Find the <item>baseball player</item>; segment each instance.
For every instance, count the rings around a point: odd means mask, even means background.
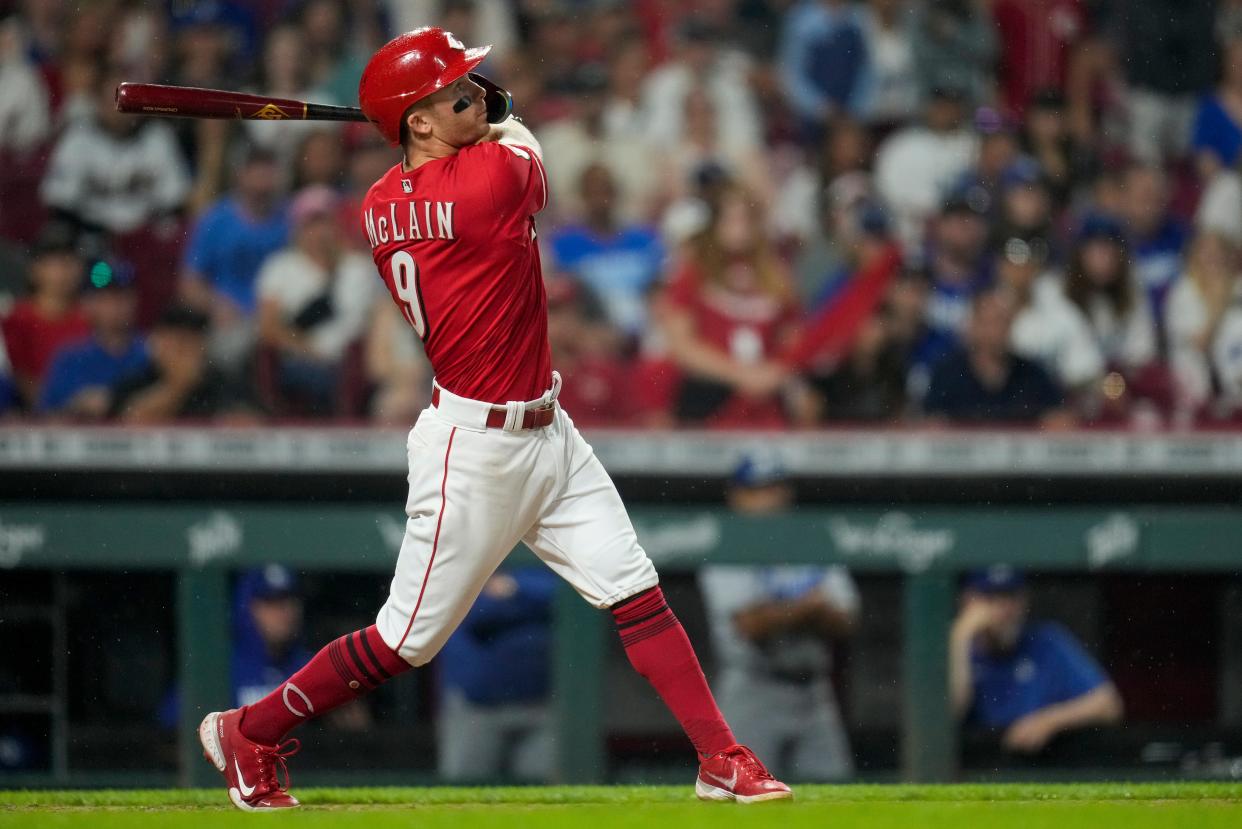
[[[716,688],[721,706],[740,735],[765,754],[777,774],[807,781],[839,781],[854,774],[849,743],[831,680],[832,654],[829,646],[852,635],[857,623],[860,595],[845,567],[787,566],[763,567],[714,565],[700,569],[699,581],[720,670]],[[772,452],[757,451],[745,455],[735,469],[728,492],[728,505],[737,515],[772,516],[793,508],[795,493],[781,459]]]
[[[360,108],[388,140],[403,150],[403,159],[375,184],[364,199],[362,220],[377,267],[401,313],[422,340],[435,374],[432,401],[408,435],[409,490],[405,533],[389,595],[373,625],[335,640],[268,696],[249,706],[207,715],[198,729],[205,755],[225,777],[232,803],[249,811],[297,806],[277,775],[299,743],[284,737],[295,726],[347,703],[401,673],[430,661],[464,617],[488,578],[520,540],[593,605],[612,612],[629,660],[662,697],[700,755],[695,792],[702,799],[748,802],[792,797],[747,747],[738,745],[714,700],[683,628],[664,600],[653,565],[638,542],[615,486],[557,401],[561,380],[550,364],[546,307],[534,217],[547,203],[548,191],[539,143],[510,113],[509,94],[474,71],[491,47],[467,48],[449,32],[429,26],[401,35],[379,49],[365,69],[359,87]]]

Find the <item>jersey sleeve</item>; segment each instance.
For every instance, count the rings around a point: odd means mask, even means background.
[[[533,149],[517,144],[492,141],[477,145],[475,154],[487,177],[494,208],[502,214],[516,213],[534,215],[546,207],[548,196],[546,172],[539,156]]]
[[[1103,670],[1072,635],[1059,625],[1046,624],[1043,631],[1056,671],[1056,702],[1067,701],[1092,691],[1109,681]]]

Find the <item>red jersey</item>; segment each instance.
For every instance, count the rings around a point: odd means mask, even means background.
[[[363,226],[378,269],[394,301],[421,339],[439,385],[458,396],[495,403],[539,398],[551,385],[551,359],[548,339],[546,299],[533,216],[547,204],[546,174],[537,154],[525,147],[494,142],[468,146],[454,155],[430,161],[407,173],[397,164],[368,191],[362,206]]]
[[[50,319],[43,316],[31,300],[16,302],[9,315],[1,324],[14,376],[27,380],[42,381],[58,349],[71,342],[86,337],[90,334],[90,325],[80,307],[76,306],[60,318]]]
[[[1011,114],[1018,118],[1023,115],[1032,95],[1046,89],[1064,89],[1071,48],[1086,32],[1085,10],[1083,0],[1000,0],[992,8],[1002,41],[1000,76],[1004,100]]]
[[[708,282],[696,265],[686,262],[670,281],[667,295],[670,302],[686,311],[694,320],[697,337],[736,360],[749,363],[776,359],[784,338],[798,319],[797,309],[791,302],[759,292],[742,293]]]

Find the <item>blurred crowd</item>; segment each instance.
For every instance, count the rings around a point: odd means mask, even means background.
[[[75,422],[252,422],[332,419],[408,426],[429,397],[431,375],[416,337],[381,290],[357,210],[366,188],[400,157],[369,124],[145,119],[115,113],[113,91],[121,80],[249,90],[319,102],[356,106],[357,79],[371,52],[395,33],[435,22],[469,43],[495,44],[482,72],[513,91],[518,111],[543,142],[552,202],[539,218],[554,364],[566,378],[562,402],[581,426],[774,428],[897,422],[1158,429],[1242,422],[1242,0],[361,0],[171,0],[167,2],[0,0],[0,417]]]

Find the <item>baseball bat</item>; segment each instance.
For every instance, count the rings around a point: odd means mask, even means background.
[[[359,108],[312,103],[224,90],[141,83],[121,83],[116,90],[115,97],[117,110],[124,113],[174,117],[261,120],[367,121],[365,116]]]

